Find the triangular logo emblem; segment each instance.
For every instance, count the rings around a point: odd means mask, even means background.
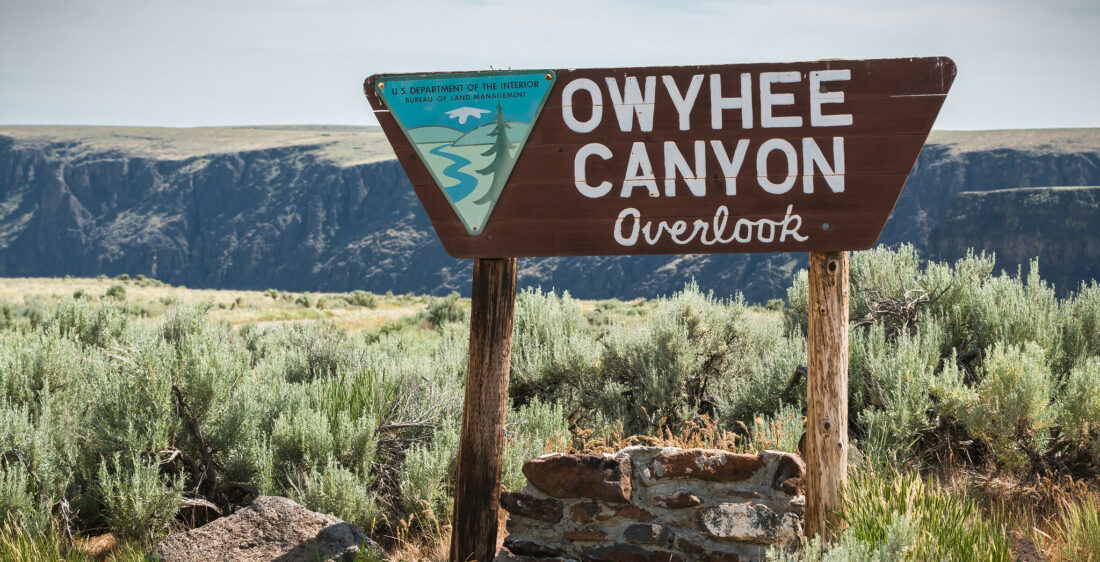
[[[519,155],[556,79],[552,70],[512,71],[379,77],[380,96],[470,235],[478,235],[483,231]]]

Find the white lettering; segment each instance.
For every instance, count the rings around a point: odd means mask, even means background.
[[[576,187],[581,194],[590,198],[599,198],[609,193],[613,187],[611,182],[605,180],[596,186],[592,186],[587,183],[586,174],[586,163],[589,156],[598,156],[605,160],[609,160],[613,155],[609,148],[602,144],[598,143],[591,143],[584,146],[576,153],[574,166],[575,172],[575,183]]]
[[[814,186],[814,168],[819,168],[829,188],[835,193],[844,192],[845,176],[844,137],[833,137],[833,163],[831,167],[814,138],[802,138],[803,163],[802,167],[803,175],[803,193],[812,193]]]
[[[615,77],[605,77],[610,96],[621,132],[631,132],[635,115],[641,131],[648,132],[653,130],[655,99],[656,77],[652,76],[645,77],[645,92],[644,97],[640,89],[637,77],[631,76],[625,78],[622,94],[619,90]]]
[[[699,93],[703,79],[703,74],[698,74],[692,76],[687,92],[681,95],[673,77],[668,75],[662,76],[662,80],[677,111],[679,119],[679,129],[685,131],[690,129],[690,114]]]
[[[801,225],[801,217],[796,214],[792,215],[793,205],[787,205],[786,214],[782,223],[782,230],[780,236],[780,243],[784,242],[789,233],[795,240],[800,242],[808,239],[808,237],[798,233],[798,229]],[[789,226],[793,223],[793,227]]]
[[[588,78],[580,78],[570,81],[562,90],[562,115],[564,123],[573,131],[579,133],[587,133],[593,131],[599,124],[602,117],[602,111],[603,107],[602,96],[596,83]],[[584,90],[590,94],[592,102],[592,114],[587,121],[581,121],[576,118],[573,112],[573,96],[579,90]]]
[[[719,130],[723,129],[723,110],[730,109],[741,109],[742,129],[751,129],[753,125],[751,78],[751,73],[741,73],[741,97],[722,97],[721,74],[710,74],[711,108],[712,129]]]
[[[687,245],[697,240],[704,245],[739,243],[748,244],[755,242],[766,244],[775,243],[778,229],[780,244],[789,236],[796,242],[806,241],[809,237],[798,233],[801,223],[801,217],[793,212],[793,205],[788,205],[782,221],[765,218],[754,220],[739,218],[728,237],[724,236],[729,218],[729,209],[724,205],[718,207],[711,222],[699,219],[692,222],[690,232],[687,220],[661,221],[642,220],[640,210],[629,206],[620,212],[614,225],[613,236],[616,242],[623,246],[634,246],[638,241],[640,232],[645,243],[651,246],[660,243],[663,237],[678,245]]]
[[[757,173],[759,186],[770,194],[784,194],[792,188],[796,181],[798,160],[796,151],[793,145],[784,139],[775,138],[765,141],[757,152]],[[773,183],[769,178],[767,165],[768,155],[775,150],[779,150],[786,156],[787,164],[787,176],[781,183]]]
[[[636,242],[638,237],[640,221],[640,212],[634,208],[625,208],[619,214],[615,224],[614,235],[615,241],[621,245],[626,246],[633,246]],[[634,218],[631,234],[628,236],[622,236],[622,223],[627,216]]]
[[[788,72],[765,72],[760,74],[759,79],[761,114],[761,126],[765,128],[792,127],[802,127],[802,120],[801,116],[773,116],[772,111],[773,106],[780,105],[794,105],[794,95],[790,93],[773,93],[770,86],[774,83],[788,83],[799,82],[801,77],[800,73],[796,71]]]
[[[633,142],[627,166],[627,171],[621,190],[621,197],[625,198],[630,197],[634,187],[645,187],[651,197],[659,197],[659,192],[651,163],[644,142]]]
[[[675,181],[677,173],[681,176],[693,195],[701,197],[705,195],[706,166],[705,147],[705,142],[701,140],[694,142],[694,151],[695,163],[694,170],[691,169],[674,141],[668,141],[664,142],[665,196],[670,197],[675,196]]]
[[[851,74],[850,69],[837,69],[835,70],[810,71],[809,76],[810,112],[811,125],[815,127],[834,126],[847,126],[853,124],[853,119],[851,114],[822,115],[821,106],[826,103],[844,103],[844,91],[828,91],[822,86],[821,82],[832,81],[850,80]]]
[[[720,166],[725,179],[726,195],[731,196],[736,195],[736,184],[737,176],[743,163],[749,144],[749,140],[745,139],[740,139],[737,143],[733,158],[730,158],[722,142],[718,140],[711,140],[712,149]]]

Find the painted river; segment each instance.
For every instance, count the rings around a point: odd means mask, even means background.
[[[430,150],[430,153],[449,159],[452,163],[443,170],[443,175],[458,181],[458,184],[443,189],[455,204],[466,198],[476,189],[478,182],[474,176],[461,171],[462,168],[472,163],[468,158],[442,151],[451,144],[442,144]]]

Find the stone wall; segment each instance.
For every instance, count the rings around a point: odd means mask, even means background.
[[[801,491],[805,465],[798,456],[770,450],[758,455],[731,453],[723,450],[646,447],[629,447],[611,455],[548,455],[527,461],[522,470],[529,484],[521,491],[504,491],[499,501],[508,514],[508,535],[496,560],[729,561],[762,559],[770,546],[793,548],[800,544],[802,533],[801,517],[805,501]]]

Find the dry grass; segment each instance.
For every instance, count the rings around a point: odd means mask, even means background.
[[[126,292],[126,302],[143,308],[151,316],[157,316],[170,306],[177,304],[208,303],[212,305],[210,317],[237,326],[248,324],[267,326],[283,323],[328,320],[352,332],[376,327],[384,323],[421,312],[425,305],[418,299],[401,296],[391,297],[377,296],[377,308],[371,308],[349,305],[336,293],[314,293],[310,295],[313,300],[323,300],[326,308],[306,307],[294,302],[301,293],[280,293],[276,299],[261,291],[194,289],[155,284],[134,280],[75,278],[0,278],[0,302],[21,303],[39,299],[52,303],[79,293],[94,299],[103,298],[111,287],[122,284]]]
[[[719,427],[715,420],[706,415],[701,415],[675,431],[662,420],[656,435],[624,435],[622,423],[618,421],[610,432],[597,433],[590,429],[578,429],[574,431],[571,453],[613,453],[630,446],[637,446],[718,449],[741,453],[756,453],[768,449],[782,449],[779,445],[783,438],[783,423],[779,420],[766,421],[762,418],[757,418],[752,428],[742,423],[740,432],[734,432]]]
[[[1093,152],[1100,151],[1100,128],[1078,128],[1076,129],[1036,129],[969,131],[934,131],[928,136],[927,144],[940,144],[951,145],[953,149],[959,152],[969,152],[1005,149],[1039,152]]]
[[[1027,480],[990,468],[977,469],[959,465],[946,465],[939,468],[940,480],[946,488],[967,493],[976,500],[987,514],[1001,518],[1011,532],[1013,540],[1013,559],[1018,560],[1087,560],[1100,561],[1100,534],[1096,537],[1086,536],[1100,531],[1095,525],[1089,525],[1089,516],[1095,518],[1100,506],[1100,482],[1074,479],[1069,476],[1034,478]]]
[[[27,126],[6,125],[0,127],[0,135],[13,137],[21,144],[36,145],[60,141],[77,143],[71,150],[75,153],[113,151],[135,156],[171,160],[180,160],[202,156],[289,146],[312,146],[319,157],[347,166],[391,159],[395,156],[379,127],[333,126],[316,125],[308,126],[218,127],[175,128],[100,126]]]

